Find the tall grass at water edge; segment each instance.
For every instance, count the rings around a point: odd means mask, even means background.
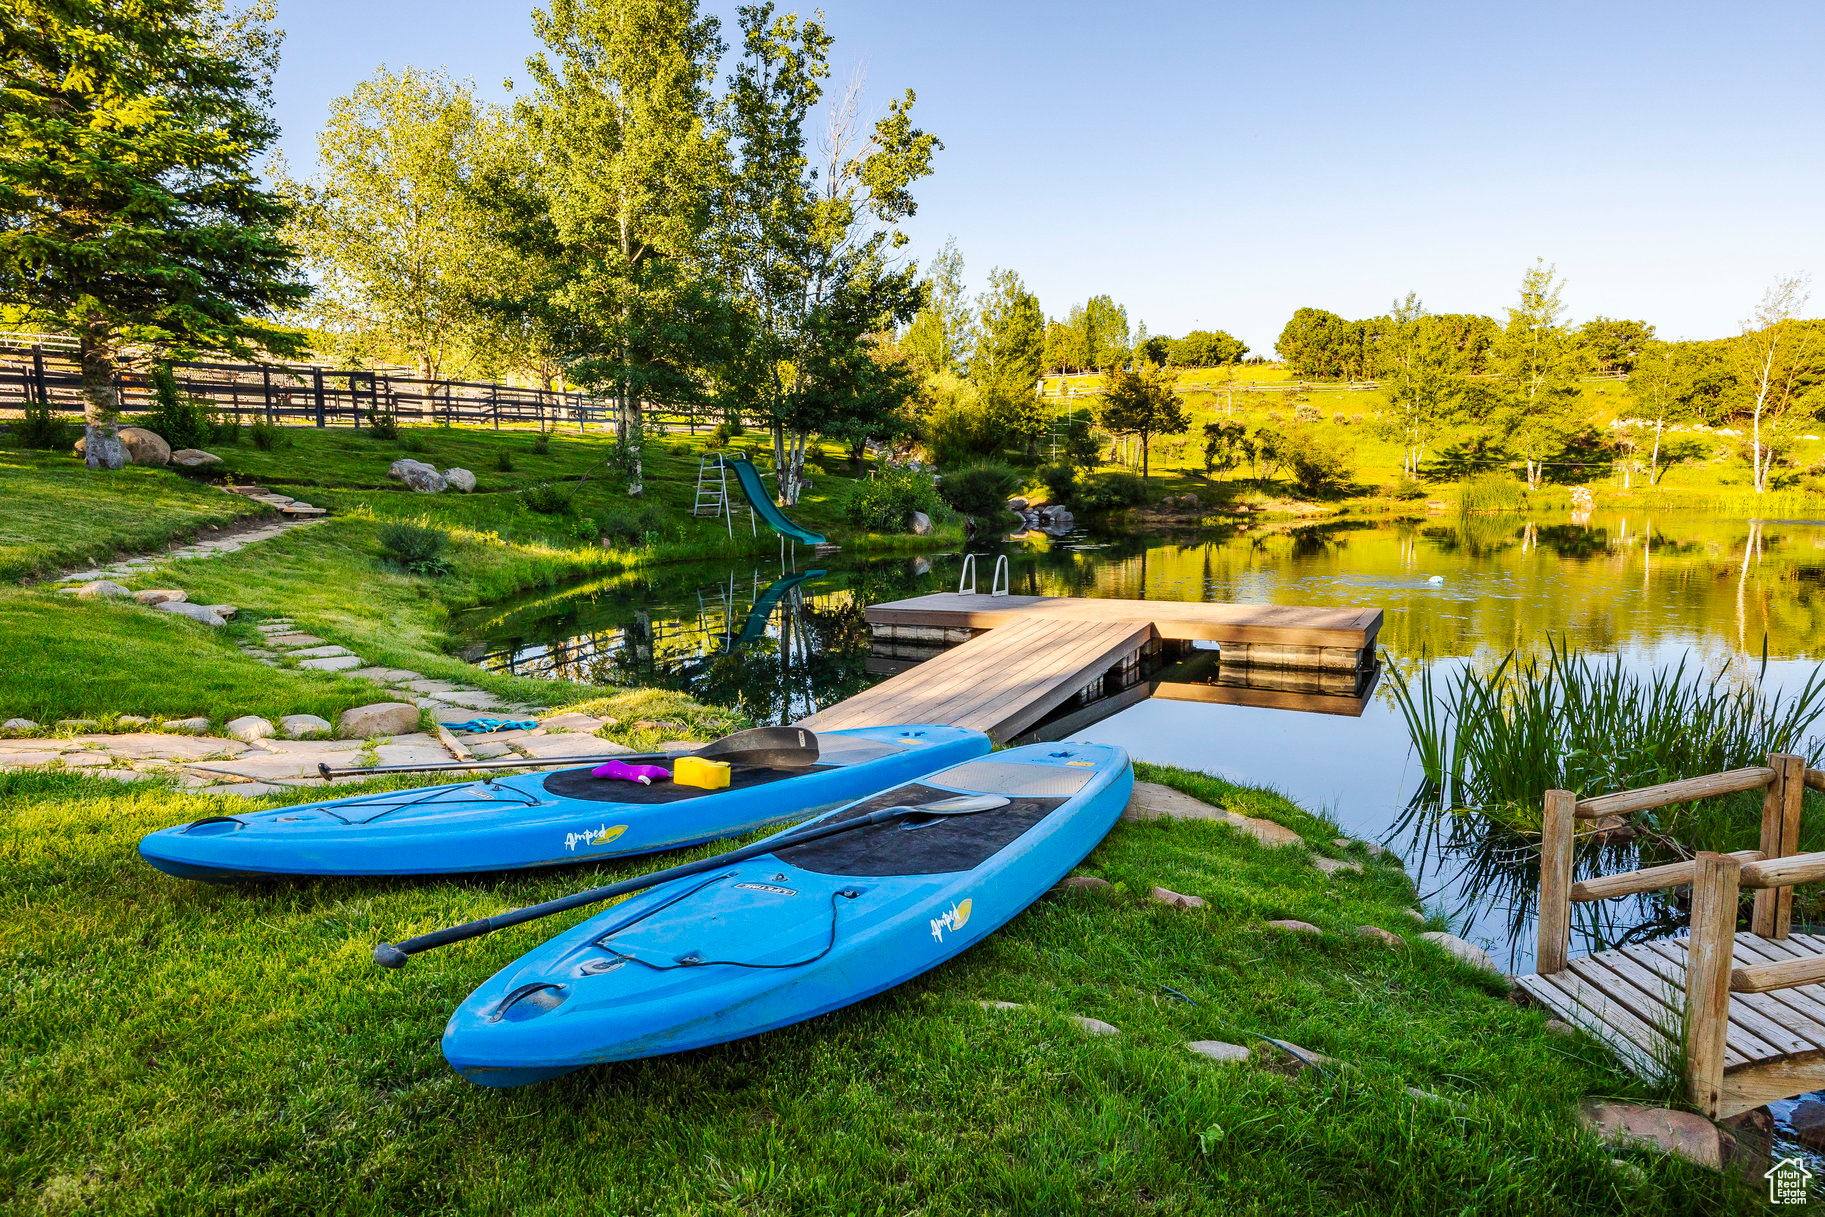
[[[1422,780],[1395,831],[1412,833],[1420,857],[1444,856],[1462,862],[1458,880],[1467,902],[1507,901],[1511,933],[1519,934],[1530,920],[1537,895],[1542,803],[1547,789],[1568,789],[1582,798],[1764,763],[1768,752],[1797,753],[1816,766],[1825,747],[1809,733],[1825,711],[1825,669],[1815,670],[1797,690],[1772,694],[1765,688],[1766,658],[1758,670],[1703,674],[1685,658],[1647,673],[1632,672],[1619,656],[1589,657],[1552,642],[1545,656],[1522,658],[1512,651],[1490,671],[1466,667],[1440,679],[1429,666],[1410,678],[1389,662],[1391,693],[1406,723]],[[1636,813],[1628,824],[1587,824],[1577,850],[1577,872],[1587,875],[1682,859],[1699,849],[1747,849],[1759,840],[1760,794],[1754,793]],[[1646,934],[1678,920],[1679,907],[1656,893],[1626,908],[1604,904],[1578,906],[1586,930],[1606,940],[1626,921],[1626,933]],[[1803,823],[1802,848],[1825,848],[1825,818],[1814,812]]]
[[[1459,490],[1459,512],[1464,515],[1521,511],[1527,508],[1529,501],[1527,487],[1520,481],[1504,475],[1485,475],[1472,478],[1461,484]]]

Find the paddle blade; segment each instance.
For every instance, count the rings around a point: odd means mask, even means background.
[[[819,745],[816,735],[808,729],[794,726],[756,728],[736,732],[715,741],[691,754],[702,758],[775,768],[803,768],[815,764],[819,756]]]
[[[908,810],[917,815],[949,816],[974,814],[999,808],[1009,804],[1010,798],[993,795],[970,795],[910,806]]]

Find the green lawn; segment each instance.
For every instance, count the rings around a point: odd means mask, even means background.
[[[792,1028],[720,1048],[590,1070],[532,1088],[498,1093],[461,1082],[437,1049],[447,1013],[483,978],[559,928],[550,921],[422,957],[401,973],[373,967],[372,944],[632,873],[637,864],[448,881],[344,881],[221,888],[172,880],[139,863],[132,846],[145,830],[229,809],[214,799],[55,774],[0,777],[8,881],[0,900],[0,1196],[12,1212],[867,1214],[1714,1213],[1755,1207],[1744,1184],[1654,1155],[1621,1151],[1641,1175],[1613,1165],[1617,1152],[1577,1133],[1570,1107],[1584,1095],[1639,1093],[1596,1045],[1548,1037],[1542,1016],[1509,1004],[1497,983],[1414,940],[1410,887],[1391,865],[1328,881],[1296,851],[1269,851],[1213,822],[1121,824],[1082,868],[1117,882],[1116,892],[1050,895],[966,956],[885,995]],[[1182,1045],[1203,1038],[1255,1043],[1258,1034],[1287,1039],[1358,1065],[1324,1074],[1200,1063]],[[1152,774],[1327,842],[1335,830],[1275,797],[1188,774]],[[1206,897],[1208,910],[1178,911],[1141,898],[1155,883]],[[1262,930],[1260,921],[1291,915],[1323,927],[1319,940]],[[1355,936],[1357,924],[1381,925],[1409,940],[1391,950]],[[1106,1019],[1121,1035],[1090,1038],[1063,1020],[1070,1014]],[[984,1010],[982,1000],[1021,1002],[1020,1011]]]
[[[0,582],[52,575],[63,569],[158,547],[172,540],[194,538],[212,525],[219,527],[243,518],[273,515],[267,506],[187,480],[168,470],[132,467],[102,477],[90,474],[76,457],[0,447]]]

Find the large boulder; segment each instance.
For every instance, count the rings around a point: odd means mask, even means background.
[[[344,739],[364,739],[374,736],[387,736],[408,734],[417,730],[420,713],[419,706],[408,702],[384,702],[371,704],[344,711],[338,720],[337,735]]]
[[[184,468],[198,468],[222,464],[223,458],[205,451],[194,449],[180,449],[170,454],[170,461],[172,465]]]
[[[457,467],[445,470],[442,474],[447,486],[463,493],[472,493],[476,487],[476,478],[472,472],[463,468]]]
[[[910,525],[911,531],[914,535],[923,536],[931,535],[934,530],[932,522],[928,514],[921,511],[913,511],[910,517]]]
[[[1604,1141],[1644,1145],[1685,1158],[1699,1165],[1720,1170],[1723,1164],[1721,1143],[1717,1127],[1705,1117],[1694,1113],[1603,1101],[1588,1101],[1581,1107],[1580,1118],[1585,1127]]]
[[[169,464],[172,456],[172,448],[161,436],[145,428],[134,426],[120,427],[118,434],[130,463],[143,466],[163,466]]]
[[[331,723],[318,716],[307,714],[295,714],[282,717],[279,721],[279,729],[286,738],[299,739],[309,736],[326,735],[331,729]]]
[[[158,611],[185,617],[215,628],[223,627],[226,623],[225,619],[207,606],[184,602],[175,602],[167,601],[154,606]]]
[[[437,493],[446,489],[448,484],[444,476],[432,465],[409,458],[403,458],[392,463],[388,471],[388,477],[404,482],[413,491],[423,493]]]
[[[130,591],[120,584],[106,580],[95,580],[83,585],[75,594],[81,599],[115,598],[132,596]]]
[[[187,593],[179,589],[148,589],[134,592],[132,597],[138,602],[145,605],[155,605],[171,602],[183,602],[187,600]]]
[[[261,716],[248,715],[235,718],[225,724],[225,733],[232,738],[251,744],[256,740],[270,738],[277,732],[273,723]]]

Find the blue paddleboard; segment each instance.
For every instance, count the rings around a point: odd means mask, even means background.
[[[515,1086],[554,1077],[582,1067],[704,1047],[778,1028],[845,1006],[908,980],[962,952],[1019,913],[1083,860],[1120,817],[1132,791],[1133,771],[1123,750],[1098,744],[1035,744],[965,761],[819,817],[817,824],[965,794],[1003,795],[1007,805],[975,815],[894,821],[794,846],[637,893],[522,957],[480,986],[451,1017],[443,1038],[444,1055],[468,1080],[488,1086]]]
[[[199,821],[154,832],[140,841],[140,853],[152,866],[178,877],[215,881],[264,879],[282,876],[364,876],[482,872],[577,863],[690,846],[824,811],[946,765],[989,752],[990,740],[980,732],[953,727],[916,725],[819,732],[817,763],[807,768],[781,769],[735,764],[730,788],[713,791],[661,782],[648,786],[591,777],[592,766],[364,795]]]

